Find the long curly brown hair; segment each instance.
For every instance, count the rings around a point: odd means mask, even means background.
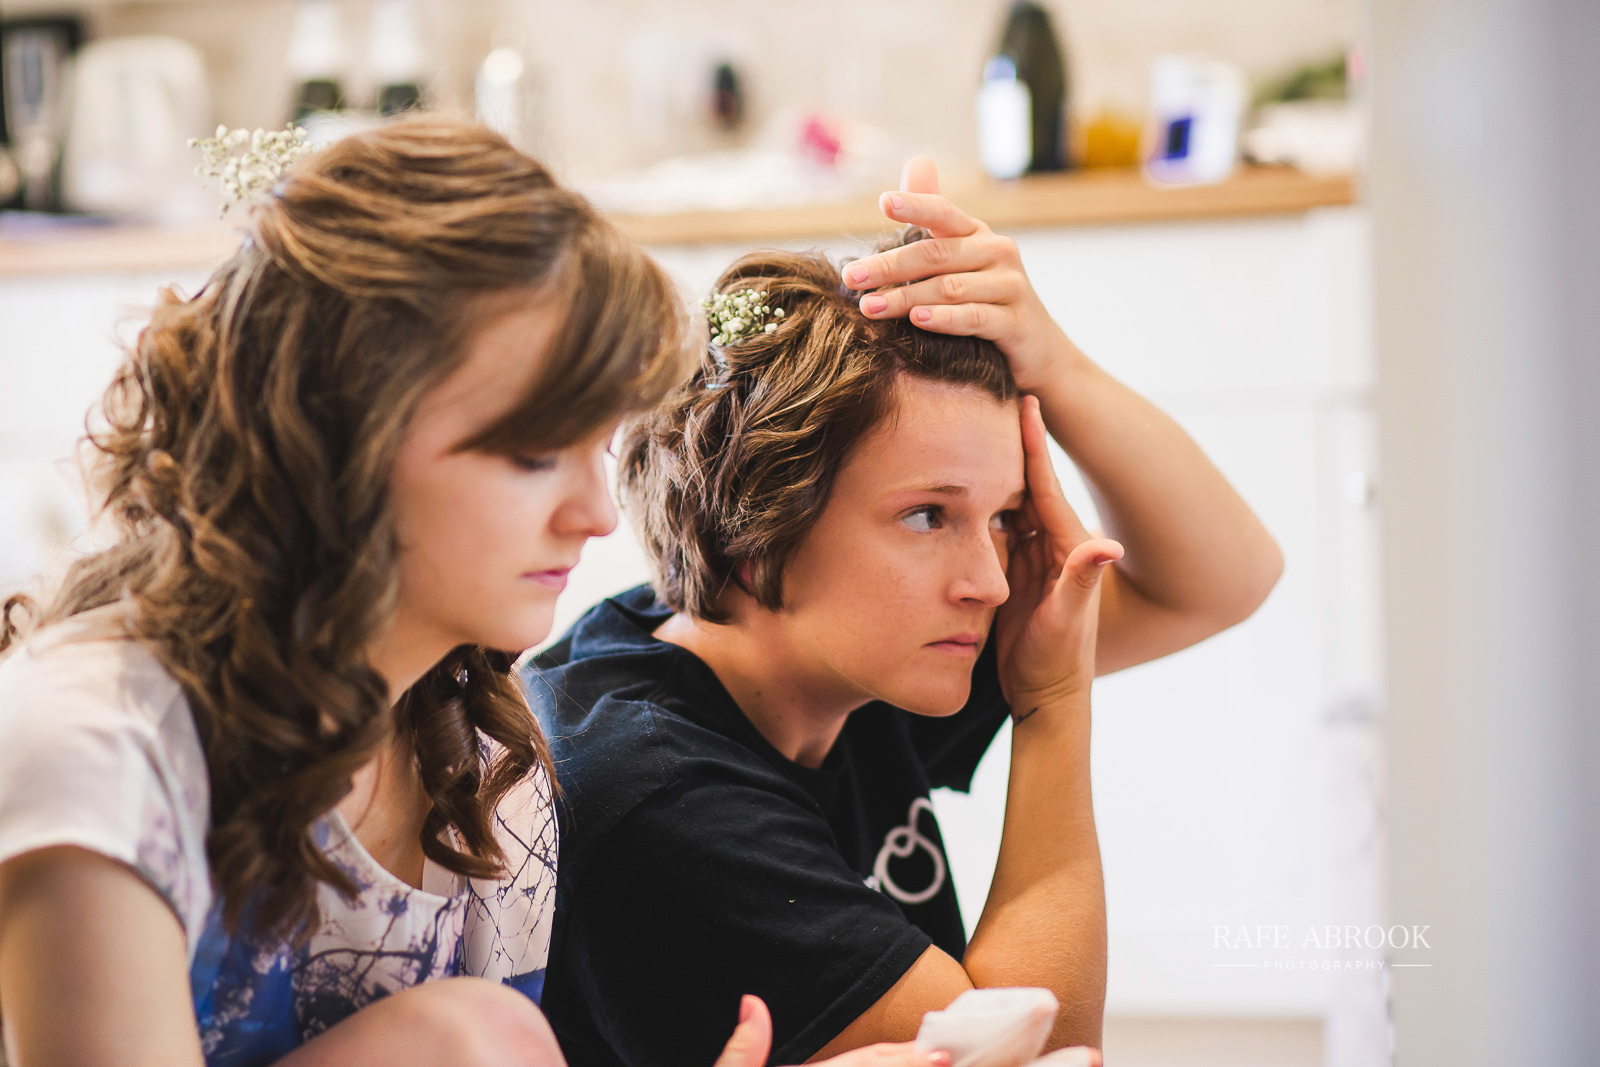
[[[205,752],[211,788],[210,866],[231,928],[247,913],[255,930],[300,938],[313,929],[319,881],[353,894],[356,886],[315,846],[309,828],[348,792],[353,773],[399,735],[411,738],[432,808],[422,832],[425,855],[459,875],[493,877],[505,862],[491,831],[495,805],[512,785],[549,759],[547,747],[511,675],[507,651],[459,647],[390,707],[386,686],[364,654],[393,613],[399,579],[387,476],[419,398],[455,370],[487,311],[518,291],[564,304],[564,318],[534,380],[513,410],[461,447],[502,454],[549,450],[581,440],[612,419],[655,402],[686,372],[686,319],[672,283],[646,255],[532,160],[486,129],[438,117],[416,116],[344,140],[298,163],[255,217],[254,233],[191,300],[167,290],[103,398],[104,428],[90,435],[116,539],[112,547],[78,561],[44,610],[13,597],[0,617],[0,652],[30,628],[116,601],[130,602],[129,625],[185,690]]]

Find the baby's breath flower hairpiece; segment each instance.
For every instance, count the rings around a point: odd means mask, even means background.
[[[272,188],[290,166],[315,149],[306,143],[307,131],[291,124],[281,131],[230,129],[219,125],[213,138],[193,138],[188,141],[189,147],[200,149],[203,157],[195,172],[203,179],[219,177],[224,199],[220,214],[225,214],[232,204],[247,199]]]
[[[748,338],[759,332],[770,334],[777,330],[777,321],[763,323],[763,319],[781,320],[786,312],[781,308],[769,308],[766,303],[766,293],[747,288],[734,293],[717,293],[702,301],[709,325],[712,345],[724,347]]]

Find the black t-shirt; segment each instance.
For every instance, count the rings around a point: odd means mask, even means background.
[[[977,661],[969,704],[953,717],[929,719],[878,702],[854,711],[820,769],[803,766],[782,756],[745,717],[708,666],[687,650],[651,636],[671,612],[643,585],[595,607],[523,673],[523,686],[551,743],[560,790],[560,857],[555,927],[542,1005],[573,1067],[711,1064],[734,1027],[741,993],[761,995],[773,1013],[775,1064],[804,1062],[885,994],[932,943],[960,960],[966,939],[929,795],[930,787],[966,788],[1006,714],[991,643]]]

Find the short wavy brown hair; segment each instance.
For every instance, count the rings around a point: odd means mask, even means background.
[[[630,422],[618,457],[621,497],[653,566],[657,591],[666,605],[699,619],[725,623],[728,614],[718,601],[731,581],[770,611],[782,608],[783,566],[812,528],[828,499],[835,476],[862,439],[893,412],[895,383],[900,375],[978,388],[999,401],[1019,396],[1003,354],[990,341],[925,332],[904,320],[871,320],[858,309],[860,294],[843,282],[839,269],[822,254],[764,250],[744,256],[722,273],[712,293],[765,292],[767,305],[785,312],[773,333],[758,332],[726,347],[707,347],[694,376],[656,408]],[[910,230],[895,245],[922,238],[922,231]]]
[[[458,448],[506,455],[559,448],[659,399],[688,372],[687,318],[672,282],[644,253],[536,162],[484,127],[420,114],[340,141],[297,164],[255,218],[254,233],[191,300],[167,290],[104,397],[105,429],[92,435],[108,512],[119,532],[114,546],[78,562],[43,612],[12,598],[0,616],[0,652],[18,636],[18,611],[40,626],[120,599],[131,604],[131,635],[145,643],[186,692],[204,748],[212,796],[208,856],[230,928],[246,913],[260,931],[302,936],[312,930],[319,881],[353,894],[355,885],[315,844],[310,830],[350,789],[351,775],[399,733],[412,741],[431,808],[421,836],[426,856],[459,875],[495,877],[504,860],[492,831],[495,806],[510,787],[550,759],[544,740],[510,672],[512,651],[461,646],[416,683],[391,712],[386,684],[365,656],[395,610],[399,555],[388,478],[409,421],[422,397],[461,365],[475,332],[517,301],[555,300],[563,316],[538,373],[506,415]]]

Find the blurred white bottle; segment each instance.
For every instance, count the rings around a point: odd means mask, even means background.
[[[984,170],[997,179],[1017,178],[1027,170],[1033,153],[1032,136],[1032,104],[1029,89],[1017,76],[1015,65],[1007,56],[997,56],[986,63],[982,82],[977,95],[977,117],[980,157]]]
[[[491,50],[479,66],[475,86],[476,115],[479,121],[495,130],[520,149],[537,154],[547,164],[550,149],[544,123],[542,86],[538,71],[529,61],[523,44],[524,36],[520,27],[507,26],[496,29],[491,41]]]

